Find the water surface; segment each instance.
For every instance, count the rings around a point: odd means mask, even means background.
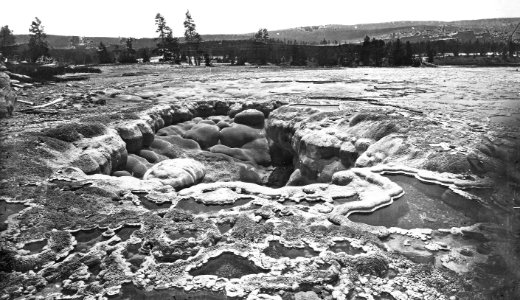
[[[287,257],[293,259],[299,257],[306,257],[308,258],[318,256],[320,252],[314,251],[311,247],[307,246],[301,248],[291,247],[287,247],[278,241],[270,241],[268,247],[263,250],[263,253],[269,256],[277,259],[283,257]]]
[[[434,229],[467,226],[479,222],[489,222],[495,219],[493,212],[487,209],[474,200],[466,198],[457,194],[448,188],[441,185],[422,182],[413,177],[404,175],[384,175],[404,189],[405,194],[396,200],[390,205],[379,209],[371,213],[354,213],[349,216],[350,220],[376,226],[397,227],[406,229],[419,228],[430,228]]]

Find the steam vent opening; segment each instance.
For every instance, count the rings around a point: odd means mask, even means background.
[[[30,95],[38,105],[20,104],[5,128],[7,138],[1,146],[2,176],[0,180],[0,289],[4,299],[372,299],[517,299],[519,254],[518,171],[513,166],[518,159],[518,131],[510,125],[517,113],[493,112],[499,102],[512,98],[500,67],[485,71],[500,74],[496,89],[478,68],[456,69],[397,68],[307,69],[243,66],[202,68],[164,64],[139,64],[134,71],[128,65],[104,66],[88,80],[37,85],[19,90],[19,96]],[[64,99],[43,108],[38,101],[57,95]],[[465,97],[483,95],[492,100],[475,105]],[[467,77],[492,93],[459,81]]]

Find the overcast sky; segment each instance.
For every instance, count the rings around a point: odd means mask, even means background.
[[[354,0],[303,0],[261,0],[257,1],[235,0],[216,0],[212,1],[192,0],[179,1],[143,0],[138,1],[122,0],[0,0],[0,26],[7,25],[17,34],[27,34],[32,20],[36,17],[40,18],[47,34],[90,36],[125,37],[156,37],[154,19],[157,12],[165,16],[167,23],[173,30],[175,36],[183,36],[184,13],[189,9],[196,23],[198,32],[202,34],[233,33],[250,33],[264,27],[272,30],[314,25],[341,24],[349,25],[354,24],[409,20],[437,20],[446,21],[487,18],[520,17],[520,0]]]

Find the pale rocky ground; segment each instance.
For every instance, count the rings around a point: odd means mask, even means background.
[[[103,73],[89,75],[89,80],[48,84],[18,91],[19,98],[41,104],[63,97],[65,101],[32,113],[27,105],[18,105],[13,118],[2,119],[1,202],[25,202],[25,209],[7,218],[8,227],[0,233],[2,245],[11,252],[13,273],[2,273],[2,298],[60,298],[135,297],[198,297],[202,299],[240,298],[257,299],[512,299],[519,297],[519,213],[514,207],[519,205],[520,72],[513,68],[288,69],[243,67],[186,68],[160,65],[102,67]],[[107,176],[125,161],[130,134],[133,141],[146,132],[150,135],[187,111],[194,116],[224,107],[230,123],[234,113],[251,107],[269,112],[286,103],[291,105],[272,112],[258,138],[277,140],[278,146],[288,151],[295,171],[288,181],[308,185],[276,188],[238,181],[250,169],[266,178],[274,167],[247,163],[248,168],[236,159],[214,157],[199,149],[175,148],[175,155],[201,161],[207,172],[203,182],[179,191],[157,181]],[[445,212],[446,223],[430,228],[402,228],[369,225],[347,219],[351,213],[399,207],[403,188],[381,175],[386,172],[415,175],[417,187],[423,181],[448,187],[455,193],[478,203],[483,215],[474,220],[464,213],[472,207],[439,212],[440,206],[417,208],[403,220],[412,224],[440,223]],[[208,209],[201,203],[227,205],[228,210],[188,212],[173,207],[191,201],[185,208]],[[44,251],[23,250],[26,243],[46,239]],[[350,244],[344,252],[333,250],[335,241]],[[117,233],[130,226],[137,226],[130,237]],[[98,227],[91,237],[77,230]],[[121,138],[121,126],[127,126],[132,133]],[[96,123],[80,130],[71,125]],[[235,224],[228,232],[220,229],[226,224]],[[358,197],[357,201],[336,202],[349,197]],[[271,153],[273,161],[282,151]],[[71,138],[73,130],[83,133]],[[275,240],[286,246],[272,246]],[[51,131],[60,125],[63,132]],[[85,175],[102,171],[105,175]],[[86,152],[93,160],[84,160]]]

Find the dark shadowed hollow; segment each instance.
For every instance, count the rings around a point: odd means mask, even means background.
[[[208,262],[201,266],[200,268],[192,270],[189,272],[192,276],[203,275],[215,275],[219,277],[229,278],[239,278],[251,274],[265,273],[269,271],[256,265],[251,261],[247,259],[230,252],[225,252],[218,256],[210,259],[209,258]]]

